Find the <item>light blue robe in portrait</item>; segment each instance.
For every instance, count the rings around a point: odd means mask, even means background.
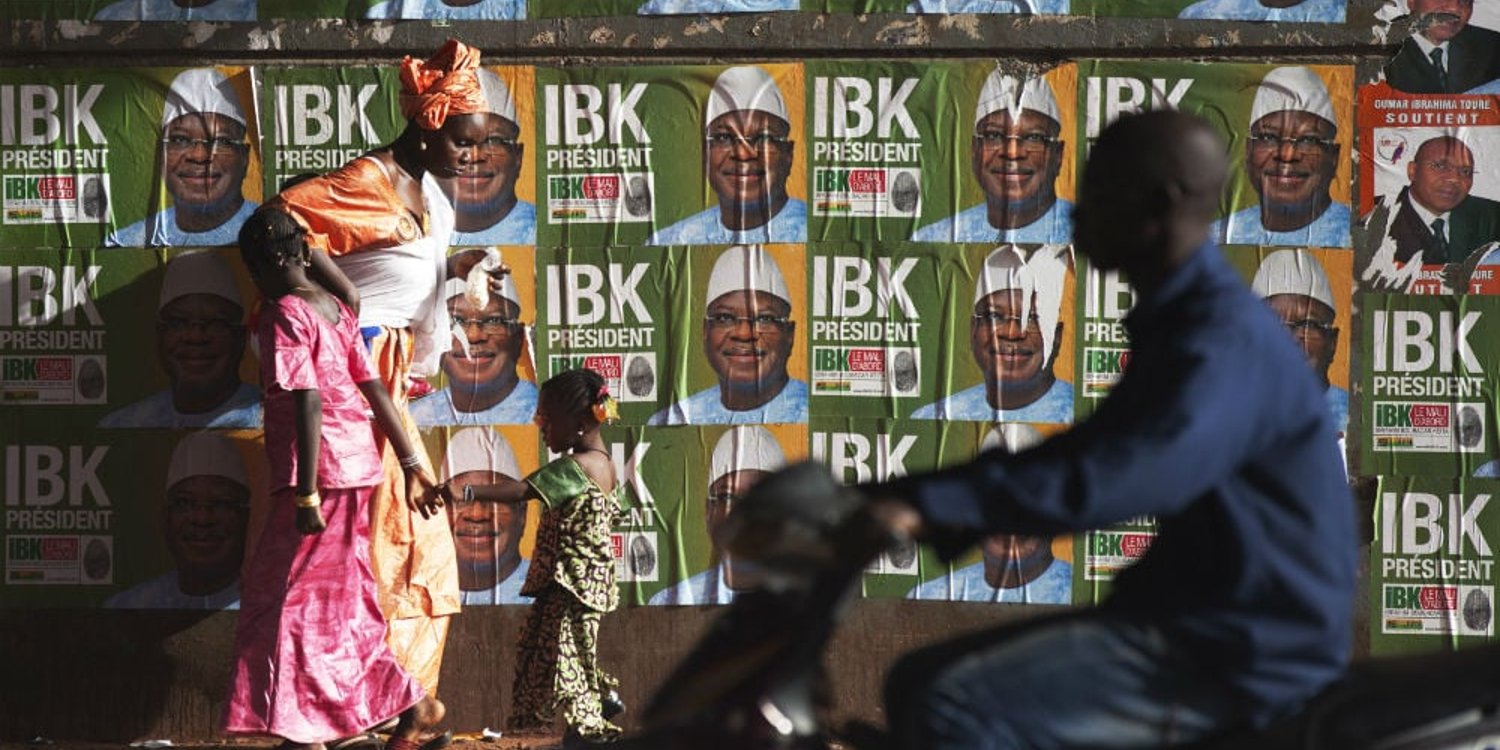
[[[465,412],[457,410],[452,401],[451,387],[446,387],[409,403],[408,409],[418,427],[451,426],[477,426],[507,424],[530,424],[535,416],[538,393],[537,385],[522,378],[504,400],[485,410],[477,412]]]
[[[1325,399],[1337,431],[1342,433],[1347,431],[1349,403],[1347,390],[1330,385],[1325,393]]]
[[[187,595],[180,590],[178,571],[174,570],[111,596],[104,601],[104,608],[119,609],[180,609],[203,610],[240,609],[240,585],[238,580],[223,589],[207,595]]]
[[[1201,0],[1180,11],[1178,19],[1210,19],[1252,21],[1343,23],[1346,16],[1346,0],[1306,0],[1294,6],[1283,8],[1270,8],[1255,0]]]
[[[795,11],[800,9],[800,0],[649,0],[638,7],[637,15],[661,15],[707,13],[730,13]]]
[[[1044,395],[1033,403],[1018,409],[999,410],[992,408],[987,399],[986,385],[982,383],[919,408],[911,415],[911,419],[1070,424],[1074,421],[1072,384],[1057,379]]]
[[[766,225],[746,230],[730,230],[720,221],[720,209],[716,205],[657,232],[647,240],[646,245],[752,244],[777,243],[801,243],[806,241],[807,229],[806,204],[801,200],[790,199]]]
[[[514,604],[531,604],[534,598],[520,594],[529,570],[530,560],[523,559],[518,567],[505,579],[499,582],[492,588],[480,591],[461,591],[462,606]]]
[[[257,0],[218,0],[206,6],[191,8],[181,8],[171,0],[120,0],[95,12],[92,21],[257,21]]]
[[[366,11],[363,18],[393,20],[441,19],[464,20],[522,20],[526,18],[526,0],[485,0],[470,6],[447,6],[439,0],[383,0]]]
[[[803,423],[807,422],[808,388],[804,381],[791,379],[777,396],[757,409],[738,411],[729,410],[721,403],[719,386],[714,386],[694,394],[655,413],[646,423],[653,426],[666,425]]]
[[[524,245],[535,245],[535,208],[533,204],[519,200],[512,209],[502,220],[478,232],[464,232],[456,230],[451,235],[450,246]]]
[[[255,428],[262,426],[261,390],[257,387],[242,382],[228,399],[213,410],[197,414],[179,413],[173,405],[171,389],[166,389],[134,403],[125,406],[105,416],[97,426],[101,428],[164,428],[183,429],[214,428],[218,429]]]
[[[236,213],[215,228],[201,232],[185,232],[178,228],[175,217],[176,208],[172,207],[110,233],[106,238],[104,244],[111,247],[213,247],[237,244],[239,231],[243,223],[260,206],[256,202],[246,199]]]
[[[1216,221],[1210,234],[1225,244],[1274,245],[1339,248],[1351,247],[1351,213],[1348,204],[1333,202],[1318,218],[1303,228],[1285,232],[1268,231],[1263,227],[1260,216],[1260,206],[1256,205],[1239,211],[1224,219]]]
[[[906,598],[912,600],[1047,604],[1071,604],[1072,564],[1054,559],[1053,563],[1037,578],[1021,587],[997,589],[989,585],[984,576],[984,561],[956,570],[950,575],[939,577],[917,585],[907,593]]]
[[[906,13],[941,14],[1068,14],[1070,10],[1070,0],[913,0],[907,6]]]
[[[920,242],[992,242],[1054,244],[1064,244],[1072,242],[1072,203],[1059,198],[1049,210],[1035,221],[1024,226],[1003,231],[992,226],[988,220],[988,206],[981,204],[966,209],[955,215],[917,229],[910,240]]]
[[[713,604],[724,605],[733,602],[734,592],[728,585],[724,577],[724,568],[721,563],[708,570],[699,573],[653,595],[648,602],[651,605],[700,605]]]

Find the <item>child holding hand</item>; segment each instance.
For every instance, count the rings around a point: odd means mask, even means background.
[[[464,487],[467,501],[518,503],[538,498],[544,506],[531,566],[522,593],[535,598],[521,633],[509,726],[513,730],[543,728],[560,713],[569,727],[565,747],[614,741],[622,730],[607,719],[623,710],[616,692],[618,682],[597,664],[597,634],[603,614],[615,609],[619,600],[610,533],[621,511],[615,496],[617,483],[613,464],[600,435],[600,425],[617,418],[615,403],[599,373],[582,369],[561,372],[541,385],[536,420],[549,451],[560,456],[523,480]]]

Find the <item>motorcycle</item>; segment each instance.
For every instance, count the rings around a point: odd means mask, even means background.
[[[860,723],[835,728],[830,717],[830,683],[822,662],[825,648],[858,591],[864,570],[881,553],[906,543],[861,513],[862,495],[837,483],[823,466],[806,462],[764,479],[726,520],[721,542],[738,563],[754,564],[761,585],[754,591],[739,594],[667,679],[642,714],[640,729],[615,744],[621,750],[821,750],[833,747],[872,750],[889,747],[881,729]],[[1182,747],[1191,750],[1489,750],[1500,747],[1500,645],[1459,652],[1363,660],[1296,714],[1263,729],[1232,733]]]

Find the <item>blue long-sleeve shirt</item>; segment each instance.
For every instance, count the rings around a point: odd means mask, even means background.
[[[1125,322],[1134,351],[1131,365],[1097,413],[1068,432],[1019,455],[989,452],[970,464],[894,482],[889,490],[912,499],[939,540],[953,530],[1051,535],[1097,527],[1144,515],[1157,516],[1160,532],[1142,561],[1119,576],[1106,609],[1156,621],[1200,663],[1242,691],[1258,720],[1310,696],[1343,672],[1350,646],[1356,569],[1355,518],[1322,388],[1290,336],[1223,260],[1215,246],[1205,246],[1148,296],[1142,296]]]

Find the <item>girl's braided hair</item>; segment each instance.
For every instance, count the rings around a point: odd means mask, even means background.
[[[539,398],[544,398],[573,414],[578,415],[592,414],[595,407],[609,397],[604,378],[592,369],[581,368],[561,372],[545,381],[540,388]]]

